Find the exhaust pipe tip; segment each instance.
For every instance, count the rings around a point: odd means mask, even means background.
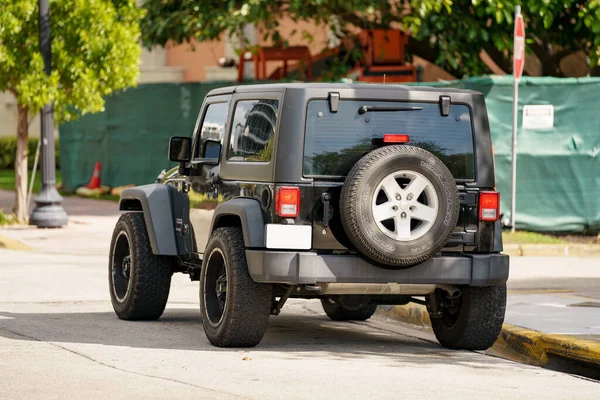
[[[450,285],[438,285],[437,288],[445,291],[450,297],[455,299],[459,298],[462,294],[462,292],[458,287]]]

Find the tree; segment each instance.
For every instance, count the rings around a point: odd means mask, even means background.
[[[142,22],[143,39],[146,45],[156,44],[164,45],[170,40],[179,43],[195,38],[200,41],[220,38],[221,34],[240,33],[246,24],[258,24],[274,42],[286,41],[278,32],[278,23],[284,15],[293,19],[327,24],[337,35],[344,36],[353,28],[373,28],[402,27],[413,35],[407,50],[445,68],[455,76],[489,74],[490,69],[479,56],[480,50],[485,50],[497,65],[508,73],[512,70],[512,43],[514,6],[519,3],[524,8],[528,50],[537,56],[543,67],[543,75],[563,76],[558,63],[565,55],[581,50],[587,54],[593,66],[597,66],[600,41],[600,0],[345,0],[232,0],[225,2],[214,0],[167,1],[163,0],[147,0],[144,4],[147,13]],[[600,73],[597,67],[592,73]]]
[[[52,73],[48,77],[44,72],[44,64],[39,48],[38,0],[0,0],[0,91],[8,91],[14,95],[17,101],[18,118],[17,139],[17,154],[15,166],[16,182],[16,195],[15,212],[19,221],[24,222],[27,218],[26,202],[27,182],[27,149],[29,117],[41,109],[43,105],[53,101],[56,121],[68,121],[86,113],[102,111],[104,106],[104,97],[114,91],[135,85],[139,75],[140,37],[139,21],[143,13],[136,6],[136,0],[74,0],[70,1],[50,0],[52,59]]]

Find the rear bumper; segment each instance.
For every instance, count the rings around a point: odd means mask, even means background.
[[[507,282],[509,270],[509,256],[502,254],[491,254],[448,256],[433,257],[422,263],[406,269],[387,269],[376,266],[357,256],[321,255],[311,252],[265,251],[247,250],[246,254],[250,275],[254,281],[266,283],[299,284],[313,285],[317,283],[384,283],[425,284],[447,284],[481,286],[497,285]]]

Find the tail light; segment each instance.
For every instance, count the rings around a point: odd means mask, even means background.
[[[492,191],[486,191],[484,192],[480,192],[479,201],[479,219],[483,221],[495,221],[499,219],[500,213],[500,200],[499,202],[500,195],[498,192]]]
[[[300,189],[297,187],[278,187],[276,191],[275,201],[276,209],[277,214],[281,217],[291,218],[295,218],[299,215],[300,207]]]
[[[384,134],[383,141],[385,143],[408,143],[409,141],[409,135],[403,134]]]

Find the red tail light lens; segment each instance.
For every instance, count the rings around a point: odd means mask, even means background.
[[[383,141],[385,143],[408,143],[409,141],[409,135],[403,134],[384,134]]]
[[[300,189],[297,187],[278,187],[276,191],[276,197],[275,201],[276,205],[276,210],[277,214],[281,217],[291,218],[295,218],[299,215],[300,207]]]
[[[492,191],[487,191],[485,192],[480,192],[479,203],[479,219],[483,221],[495,221],[499,219],[500,213],[500,200],[499,202],[500,195],[498,192]]]

